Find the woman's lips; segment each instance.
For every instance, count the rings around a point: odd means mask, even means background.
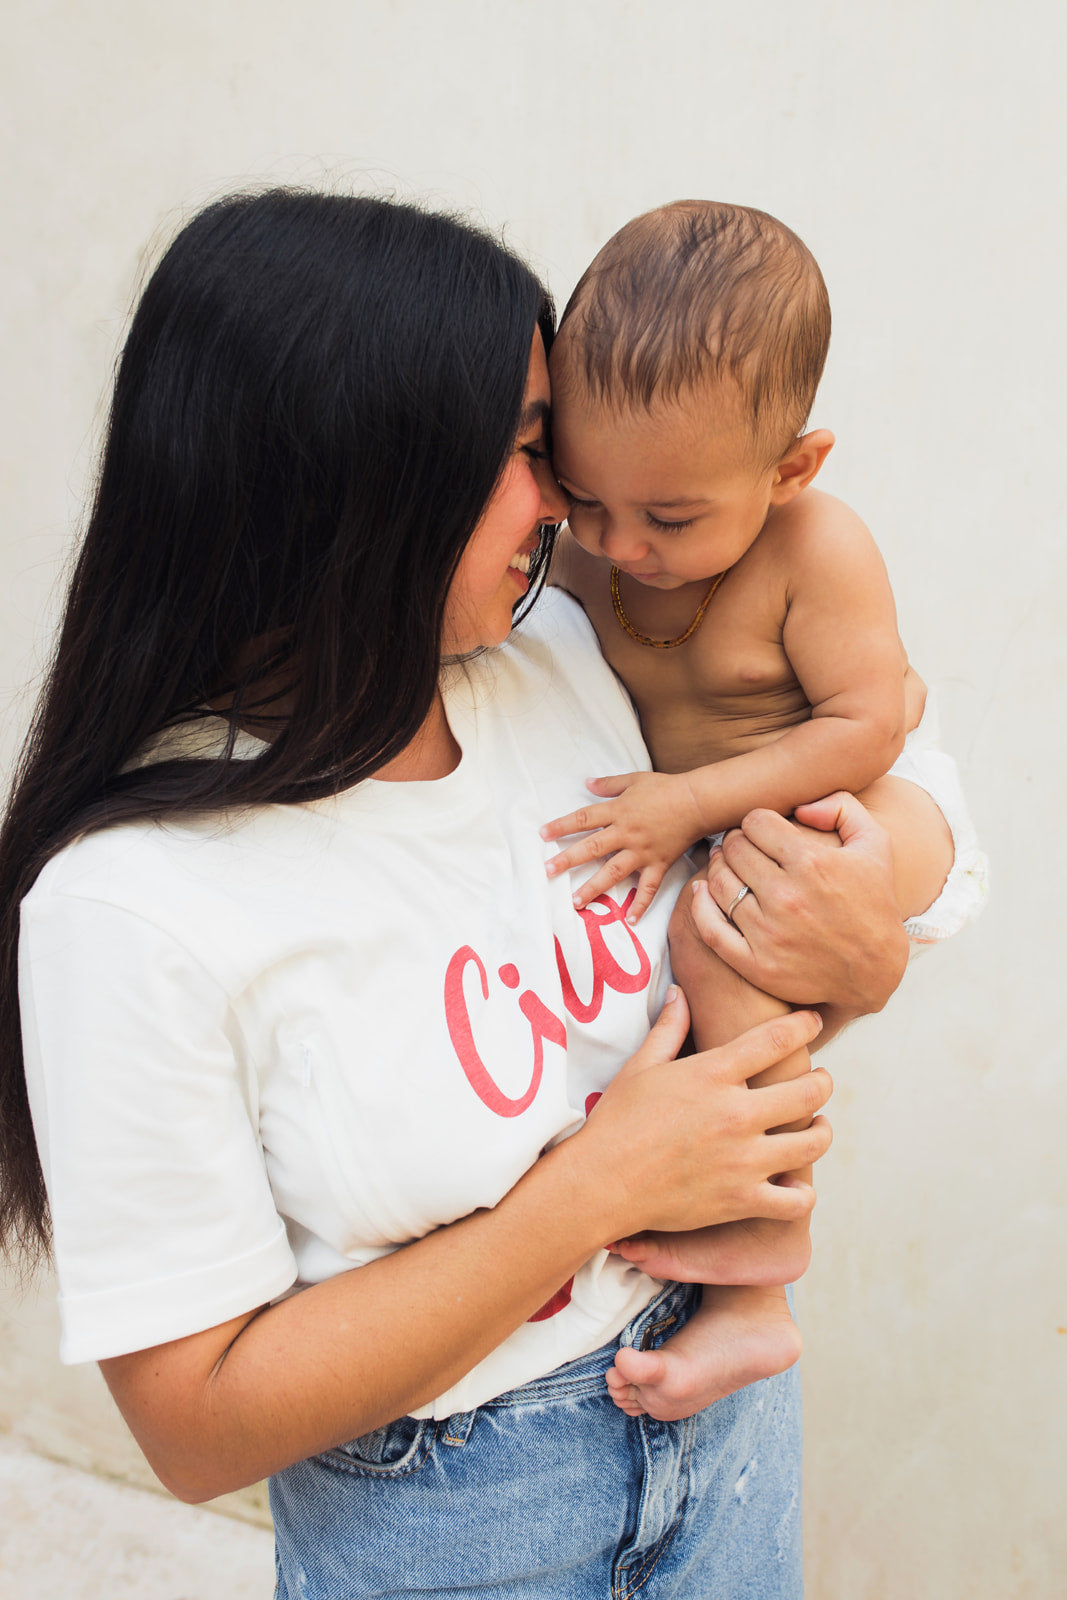
[[[525,594],[529,588],[528,574],[532,559],[532,554],[528,552],[522,552],[513,557],[509,563],[508,572],[518,587],[521,594]]]

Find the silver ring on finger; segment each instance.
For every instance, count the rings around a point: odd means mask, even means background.
[[[735,910],[744,898],[752,892],[748,885],[743,885],[724,913],[728,920],[733,921],[733,914]]]

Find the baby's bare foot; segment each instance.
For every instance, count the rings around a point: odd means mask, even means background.
[[[796,1281],[809,1267],[811,1249],[808,1221],[788,1223],[748,1218],[687,1233],[647,1234],[614,1243],[611,1250],[637,1265],[650,1276],[669,1281],[768,1287]],[[788,1178],[782,1181],[791,1185],[796,1181]]]
[[[654,1352],[621,1348],[605,1378],[614,1403],[631,1416],[649,1415],[665,1422],[687,1417],[744,1386],[782,1372],[794,1364],[801,1353],[801,1337],[789,1311],[783,1288],[705,1286],[702,1305],[681,1331]]]

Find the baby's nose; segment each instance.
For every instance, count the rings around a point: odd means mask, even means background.
[[[640,532],[629,529],[615,521],[605,521],[600,528],[600,544],[602,552],[607,558],[618,564],[630,564],[644,559],[649,551],[649,542]]]

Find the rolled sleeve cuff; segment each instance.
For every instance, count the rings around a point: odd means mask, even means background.
[[[58,1297],[61,1320],[60,1361],[65,1365],[102,1360],[135,1352],[206,1330],[274,1300],[291,1288],[297,1277],[296,1263],[282,1223],[274,1237],[255,1251],[199,1270],[90,1294]]]

